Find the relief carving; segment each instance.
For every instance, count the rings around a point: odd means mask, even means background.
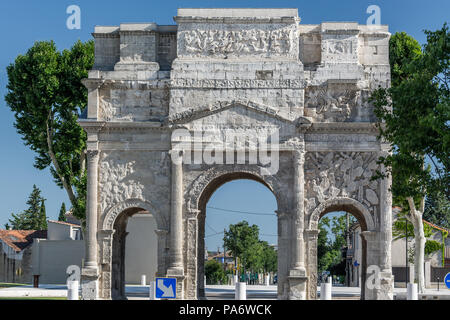
[[[115,204],[119,203],[128,199],[144,199],[143,193],[144,189],[144,185],[137,180],[137,176],[135,174],[135,161],[131,161],[125,162],[115,158],[109,158],[109,161],[101,161],[99,182],[102,187],[102,192],[100,192],[100,198],[101,212]],[[103,154],[103,160],[108,156]]]
[[[206,56],[223,58],[229,55],[239,56],[252,55],[285,55],[294,54],[295,41],[294,38],[294,30],[291,28],[287,28],[271,30],[254,29],[232,30],[188,30],[179,32],[180,39],[184,44],[184,48],[181,49],[180,55],[195,56],[193,57]]]
[[[311,88],[305,92],[306,107],[309,108],[315,109],[315,118],[320,121],[333,122],[340,122],[349,120],[352,115],[356,113],[356,108],[363,105],[361,97],[361,92],[353,89],[335,90],[331,90],[325,87],[318,87],[316,88]]]
[[[367,152],[310,152],[306,154],[305,170],[306,190],[306,199],[305,208],[308,215],[320,204],[330,199],[341,197],[345,197],[354,199],[368,207],[372,214],[374,213],[374,207],[379,204],[379,199],[377,195],[379,181],[370,181],[378,166],[377,161],[379,156],[375,153]]]

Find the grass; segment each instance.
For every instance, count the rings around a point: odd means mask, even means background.
[[[21,286],[26,286],[27,284],[11,283],[4,283],[0,282],[0,289],[3,288],[7,288]]]

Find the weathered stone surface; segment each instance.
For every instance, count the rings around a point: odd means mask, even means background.
[[[317,299],[317,223],[322,215],[333,210],[347,210],[360,220],[367,247],[361,269],[371,265],[380,266],[382,271],[379,289],[364,285],[363,296],[368,299],[392,299],[390,264],[391,200],[388,181],[371,181],[374,172],[380,169],[375,160],[387,149],[377,139],[376,118],[368,101],[369,93],[379,86],[388,87],[390,83],[388,51],[389,33],[385,25],[375,29],[353,23],[323,23],[319,25],[300,25],[297,9],[179,9],[175,26],[159,26],[154,23],[122,24],[117,27],[96,27],[94,32],[96,56],[94,66],[84,83],[89,90],[87,118],[78,120],[88,133],[88,149],[97,159],[88,176],[91,197],[87,206],[89,255],[92,266],[83,273],[83,299],[108,299],[123,298],[124,248],[127,218],[140,211],[150,211],[157,221],[158,261],[158,276],[176,276],[178,298],[197,299],[203,295],[205,214],[208,199],[221,184],[236,179],[253,179],[267,186],[275,195],[278,207],[278,299]],[[175,163],[171,156],[182,155],[183,163]],[[239,139],[226,141],[230,134]],[[276,161],[276,171],[269,171]],[[265,158],[260,155],[268,147]],[[227,162],[229,153],[234,161]]]

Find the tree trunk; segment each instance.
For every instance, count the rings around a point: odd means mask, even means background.
[[[425,289],[424,261],[424,256],[426,237],[425,239],[422,217],[423,219],[423,212],[416,209],[413,198],[409,197],[408,200],[411,215],[410,219],[414,227],[415,247],[414,265],[415,267],[415,280],[418,285],[418,289],[419,293],[424,293]]]
[[[51,130],[49,126],[49,122],[51,117],[50,113],[46,123],[47,132],[47,144],[49,155],[50,157],[55,170],[57,173],[62,183],[64,188],[66,191],[73,208],[76,204],[76,198],[73,192],[72,185],[68,184],[65,178],[61,173],[60,167],[55,155],[53,151],[52,138],[51,134],[52,136]]]

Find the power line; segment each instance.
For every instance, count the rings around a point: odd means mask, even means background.
[[[254,212],[242,211],[226,209],[209,206],[207,208],[223,211],[237,213],[247,214],[256,215],[272,216],[276,216],[276,214],[270,213],[264,213]]]
[[[205,221],[206,226],[207,226],[215,233],[219,233],[213,228]]]
[[[259,234],[262,236],[277,236],[279,235],[273,234]]]
[[[221,234],[225,233],[222,231],[223,232],[218,232],[214,234],[206,235],[205,238],[218,235]]]

